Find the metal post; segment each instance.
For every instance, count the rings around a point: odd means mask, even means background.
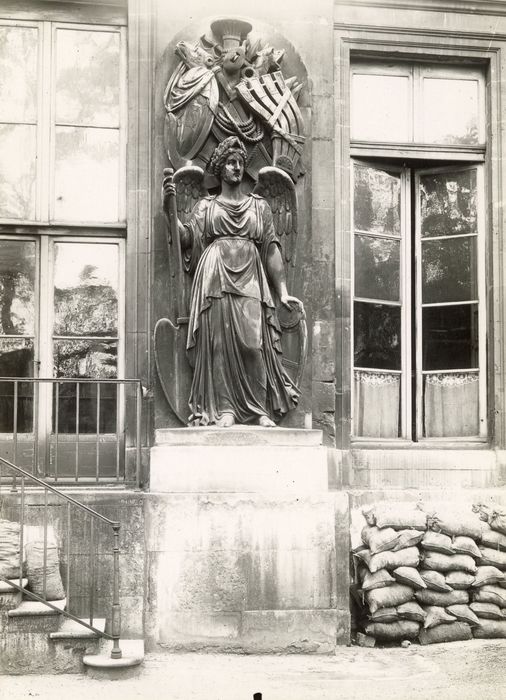
[[[14,404],[13,427],[13,462],[17,465],[18,453],[18,382],[19,381],[15,380],[14,385]],[[17,482],[16,473],[14,472],[12,484],[12,491],[14,494],[17,490]]]
[[[122,652],[120,648],[119,643],[121,632],[121,609],[119,597],[119,537],[120,523],[112,525],[114,536],[113,559],[113,593],[112,616],[112,629],[113,647],[111,653],[111,658],[118,659],[122,657]]]
[[[141,473],[141,442],[142,420],[142,388],[140,383],[138,383],[136,393],[136,489],[140,491]]]

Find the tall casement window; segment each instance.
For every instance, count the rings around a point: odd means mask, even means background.
[[[122,373],[123,241],[125,230],[125,31],[120,27],[36,21],[0,21],[0,377],[48,377],[117,378]],[[33,384],[19,385],[15,402],[12,382],[0,384],[0,433],[13,432],[14,403],[18,432],[50,431],[57,420],[60,432],[73,432],[77,401],[81,433],[96,431],[96,400],[83,389],[80,398],[76,398],[76,384],[61,385],[58,416],[52,415],[54,402],[48,390],[39,389],[35,398]],[[104,389],[100,421],[114,422],[114,402]]]
[[[353,436],[358,439],[455,440],[482,440],[486,438],[486,336],[484,171],[484,79],[482,71],[472,68],[401,63],[393,65],[358,61],[352,65],[352,108],[351,112],[353,280]]]

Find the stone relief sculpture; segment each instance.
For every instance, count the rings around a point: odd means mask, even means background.
[[[296,79],[285,80],[278,66],[283,54],[244,39],[252,26],[240,20],[220,20],[212,23],[212,37],[203,37],[195,47],[180,42],[175,50],[182,60],[169,80],[164,97],[167,113],[166,130],[169,159],[180,168],[165,170],[162,196],[167,225],[169,254],[177,297],[176,320],[160,319],[155,327],[155,356],[160,382],[170,406],[181,421],[198,426],[211,424],[226,428],[238,423],[252,423],[269,428],[296,405],[307,348],[303,303],[288,294],[286,268],[293,273],[296,255],[297,227],[297,201],[295,183],[302,173],[300,158],[304,141],[302,119],[294,96],[300,88]]]

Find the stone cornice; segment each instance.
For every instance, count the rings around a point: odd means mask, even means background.
[[[376,8],[389,9],[428,11],[459,14],[488,15],[497,16],[506,16],[506,3],[502,0],[334,0],[335,6],[343,6]]]
[[[483,32],[461,31],[438,29],[425,29],[373,24],[375,25],[341,22],[334,22],[334,30],[354,31],[364,33],[391,35],[412,35],[430,37],[435,37],[439,39],[447,38],[462,39],[481,41],[485,41],[489,43],[487,50],[494,51],[498,49],[490,44],[492,37],[497,44],[506,41],[506,34],[494,32]],[[468,47],[477,50],[481,50],[481,47]]]

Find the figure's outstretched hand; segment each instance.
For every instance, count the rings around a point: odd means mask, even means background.
[[[290,310],[294,307],[298,309],[302,313],[304,313],[304,307],[302,301],[295,297],[287,294],[283,294],[280,299],[281,304]]]

